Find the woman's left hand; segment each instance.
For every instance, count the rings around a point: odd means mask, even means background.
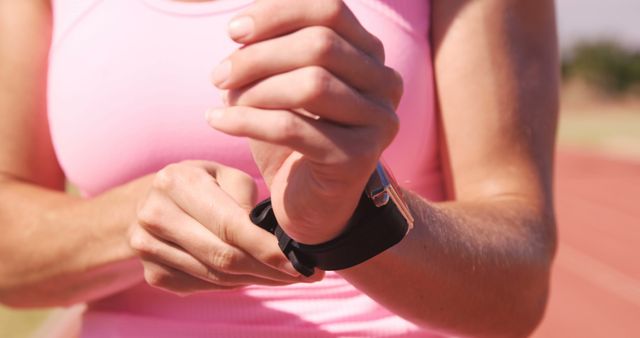
[[[270,189],[274,211],[283,230],[296,241],[309,244],[322,243],[335,237],[343,231],[382,152],[391,142],[398,130],[398,120],[395,110],[402,94],[402,81],[398,73],[384,64],[384,51],[381,41],[364,29],[344,3],[337,0],[258,0],[229,23],[229,33],[232,39],[245,45],[221,63],[215,71],[212,80],[223,92],[226,108],[209,110],[208,119],[211,126],[228,134],[250,138],[254,157]]]

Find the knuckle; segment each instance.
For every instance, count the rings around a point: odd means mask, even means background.
[[[394,112],[393,111],[385,115],[387,118],[384,124],[383,125],[385,128],[385,133],[387,136],[388,143],[390,143],[395,137],[398,134],[400,126],[400,123],[398,115]]]
[[[374,135],[370,135],[375,139],[380,141],[381,150],[382,149],[386,148],[392,141],[398,133],[400,128],[400,122],[399,117],[396,113],[394,108],[389,105],[385,105],[385,107],[381,109],[377,119],[376,126],[369,132]]]
[[[142,240],[141,246],[139,250],[138,249],[138,253],[145,256],[146,257],[155,257],[159,256],[158,243],[156,243],[154,239],[153,239],[149,236],[145,236]]]
[[[160,170],[155,176],[153,185],[156,190],[162,191],[168,193],[182,187],[194,185],[200,183],[203,177],[208,177],[205,170],[203,169],[198,161],[191,160],[187,160],[177,163],[171,164]]]
[[[372,49],[375,55],[379,56],[380,57],[382,62],[384,62],[385,58],[385,49],[384,44],[381,39],[374,35],[371,35],[372,39]]]
[[[390,76],[389,74],[390,93],[392,101],[395,107],[397,107],[403,94],[404,90],[404,82],[402,77],[400,73],[392,68],[388,68]]]
[[[343,12],[346,7],[342,0],[322,0],[322,12],[323,20],[325,25],[332,25],[338,22],[343,14]]]
[[[149,246],[148,240],[142,231],[138,230],[136,231],[132,231],[132,233],[130,234],[128,243],[131,248],[137,252],[144,252],[146,251],[148,246]]]
[[[280,119],[279,134],[281,139],[285,141],[296,141],[299,137],[301,129],[300,122],[298,117],[292,114],[286,114]]]
[[[238,260],[236,256],[232,250],[228,249],[223,249],[221,250],[216,250],[211,252],[211,256],[210,260],[213,267],[220,271],[232,271],[237,265]]]
[[[168,287],[171,283],[170,283],[172,276],[167,272],[161,269],[157,269],[147,268],[144,273],[144,277],[147,283],[152,286],[157,287],[164,288]]]
[[[171,164],[158,171],[155,176],[152,184],[153,188],[162,191],[168,191],[172,189],[176,184],[176,182],[178,175],[179,168],[177,164]]]
[[[332,81],[332,75],[328,71],[321,67],[315,66],[307,67],[306,72],[306,86],[304,90],[303,99],[305,101],[314,101],[320,98],[328,92],[330,88]]]
[[[310,30],[312,36],[308,39],[311,43],[310,50],[316,62],[321,64],[327,61],[333,54],[339,45],[340,39],[336,33],[332,29],[320,26],[318,27],[314,27]]]
[[[137,214],[137,219],[141,227],[152,232],[158,230],[159,225],[165,216],[165,209],[157,203],[149,202],[143,205],[139,210]]]

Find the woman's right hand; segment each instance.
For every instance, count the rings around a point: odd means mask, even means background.
[[[130,229],[129,240],[131,247],[137,252],[143,263],[145,279],[150,285],[179,294],[187,294],[199,291],[232,289],[254,284],[267,285],[283,285],[300,282],[312,282],[322,278],[322,271],[309,278],[301,276],[282,253],[274,236],[251,223],[248,215],[257,197],[257,189],[252,178],[241,171],[212,162],[200,161],[187,161],[167,166],[157,173],[149,193],[139,207],[136,221]]]

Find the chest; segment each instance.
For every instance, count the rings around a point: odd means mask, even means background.
[[[226,37],[226,26],[231,17],[252,1],[242,0],[223,0],[201,3],[182,3],[164,0],[54,0],[56,28],[50,61],[49,88],[49,116],[52,135],[58,158],[69,179],[88,195],[92,195],[175,162],[187,159],[203,159],[216,161],[239,168],[255,176],[259,174],[252,160],[246,140],[222,134],[208,127],[203,117],[206,109],[221,105],[219,94],[209,81],[210,71],[238,46]],[[434,158],[435,142],[431,65],[428,38],[428,2],[420,0],[383,1],[375,0],[346,1],[364,26],[384,42],[387,55],[387,64],[401,72],[405,82],[405,94],[398,111],[402,131],[385,154],[389,163],[394,163],[397,179],[411,181],[424,167],[417,159]]]

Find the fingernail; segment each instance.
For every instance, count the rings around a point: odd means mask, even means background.
[[[252,18],[248,16],[243,16],[236,18],[231,21],[228,26],[228,32],[231,38],[235,40],[240,40],[248,36],[253,33],[254,27],[254,22]]]
[[[210,108],[212,109],[208,109],[205,113],[205,116],[206,120],[210,122],[216,120],[218,120],[223,117],[224,111],[223,109],[215,108]]]
[[[231,73],[231,63],[229,60],[225,60],[216,67],[213,73],[212,77],[212,81],[214,85],[219,86],[223,84],[223,83],[227,81]]]
[[[294,267],[291,262],[285,262],[280,266],[281,270],[294,277],[298,277],[301,275]]]

